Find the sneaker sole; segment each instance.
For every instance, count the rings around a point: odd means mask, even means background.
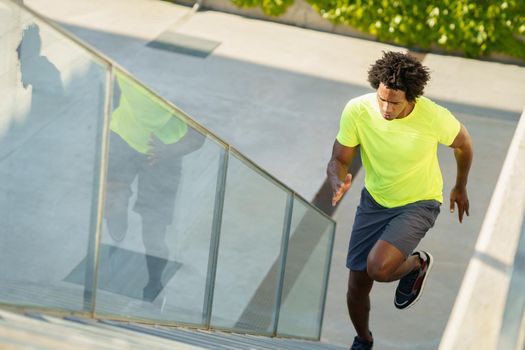
[[[427,272],[424,279],[423,280],[421,288],[419,293],[415,299],[410,303],[406,306],[398,306],[398,305],[395,300],[395,295],[394,298],[394,305],[400,310],[405,310],[417,303],[423,293],[430,272],[431,272],[433,265],[433,260],[434,260],[433,256],[429,253],[425,251],[421,251],[424,252],[429,257],[430,261],[429,265],[428,266]]]

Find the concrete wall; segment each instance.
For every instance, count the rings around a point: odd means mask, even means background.
[[[525,159],[525,110],[517,128],[504,164],[477,242],[474,254],[471,259],[439,349],[445,350],[458,349],[523,349],[525,342],[525,323],[523,290],[525,286],[523,268],[519,262],[524,253],[523,245],[525,232],[523,228],[525,209],[525,163],[521,160]]]

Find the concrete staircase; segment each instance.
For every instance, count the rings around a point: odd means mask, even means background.
[[[161,326],[73,317],[56,317],[35,313],[18,314],[0,309],[0,349],[74,349],[78,350],[91,349],[166,349],[195,350],[206,349],[271,350],[275,349],[292,350],[342,350],[342,347],[317,342],[278,338],[271,338],[258,336],[181,328],[173,328]]]

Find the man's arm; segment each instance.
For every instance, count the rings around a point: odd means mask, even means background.
[[[468,178],[468,174],[472,163],[473,153],[472,140],[466,128],[462,124],[460,130],[453,143],[449,146],[454,149],[454,155],[456,159],[457,169],[456,183],[450,194],[450,212],[453,213],[455,209],[455,204],[457,204],[458,210],[458,217],[461,224],[464,212],[469,216],[469,202],[466,187]]]
[[[336,140],[333,147],[332,155],[327,167],[327,176],[333,192],[332,202],[332,206],[335,206],[342,197],[345,192],[350,188],[352,176],[348,171],[349,168],[356,153],[357,147],[345,147]]]

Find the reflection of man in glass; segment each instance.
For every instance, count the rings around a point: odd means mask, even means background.
[[[17,48],[17,55],[20,63],[21,75],[21,80],[24,88],[31,84],[34,91],[52,93],[56,95],[63,95],[63,88],[58,69],[49,61],[47,57],[41,55],[41,40],[39,27],[33,23],[25,29],[23,33],[21,42]]]
[[[0,181],[2,185],[0,192],[0,207],[2,211],[0,223],[0,232],[21,233],[13,235],[17,239],[14,244],[25,244],[24,240],[42,236],[42,221],[53,220],[51,212],[44,203],[55,195],[55,191],[43,191],[42,187],[47,186],[51,188],[56,176],[49,164],[56,164],[57,155],[49,151],[57,144],[55,136],[57,128],[56,121],[60,117],[65,101],[60,71],[42,52],[42,41],[40,28],[32,22],[23,29],[21,39],[16,48],[20,71],[20,79],[23,89],[16,88],[11,81],[6,82],[14,99],[10,101],[2,101],[7,113],[0,113]],[[5,56],[11,55],[15,52],[1,52]],[[1,247],[5,242],[0,242]],[[8,96],[2,96],[5,100]]]
[[[115,241],[121,241],[125,236],[128,226],[128,204],[132,194],[131,185],[137,177],[137,197],[133,210],[142,217],[142,237],[146,252],[146,262],[149,280],[143,291],[144,300],[152,301],[163,287],[161,278],[166,265],[169,252],[165,239],[167,227],[172,223],[176,193],[180,177],[182,156],[200,148],[205,138],[190,128],[162,103],[148,93],[140,85],[121,75],[117,75],[120,96],[118,106],[112,114],[111,126],[106,205],[106,221],[109,233]]]

